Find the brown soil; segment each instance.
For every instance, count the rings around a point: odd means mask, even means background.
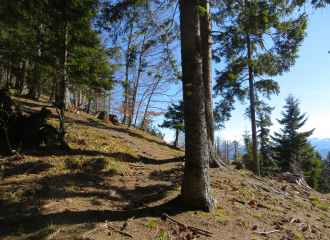
[[[131,235],[136,239],[295,239],[330,239],[329,200],[323,195],[303,188],[297,185],[276,182],[275,180],[259,180],[244,172],[211,169],[210,173],[211,177],[212,195],[218,202],[218,209],[213,213],[206,213],[187,208],[179,204],[177,200],[183,175],[184,163],[180,157],[184,155],[184,151],[174,147],[157,138],[135,129],[128,129],[122,126],[116,126],[97,120],[90,115],[67,112],[68,135],[73,152],[65,152],[55,145],[52,149],[45,146],[24,146],[20,151],[21,157],[0,157],[1,172],[0,193],[0,239],[130,239],[125,233]],[[28,100],[21,100],[21,104],[30,109],[38,109],[47,104]],[[56,109],[51,108],[54,117],[49,121],[54,126],[58,125]],[[166,217],[164,212],[174,220],[193,228],[186,228]],[[125,221],[129,223],[124,229]],[[200,229],[195,233],[194,227]],[[262,235],[261,231],[270,233]],[[280,190],[286,184],[286,189]]]

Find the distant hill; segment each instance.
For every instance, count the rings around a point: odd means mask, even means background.
[[[315,146],[315,150],[319,152],[323,157],[324,159],[328,153],[329,151],[330,153],[330,138],[326,138],[322,139],[318,138],[312,138],[308,139],[310,140],[313,146]]]

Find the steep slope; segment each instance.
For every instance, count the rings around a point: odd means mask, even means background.
[[[326,196],[305,189],[297,185],[268,179],[256,178],[247,172],[211,170],[212,195],[218,202],[218,209],[212,214],[185,208],[177,203],[176,198],[180,192],[180,187],[184,170],[183,151],[167,144],[161,139],[149,135],[136,129],[128,129],[122,126],[116,126],[97,120],[90,115],[67,112],[68,138],[73,151],[65,152],[58,147],[35,146],[31,145],[20,150],[20,157],[0,157],[2,178],[0,185],[0,239],[126,239],[132,236],[136,239],[295,239],[329,239],[330,234],[329,211],[329,201]],[[49,104],[20,99],[23,107],[36,110]],[[57,111],[50,107],[53,114],[50,123],[58,127]]]

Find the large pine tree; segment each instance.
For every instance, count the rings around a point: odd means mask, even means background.
[[[230,116],[230,111],[234,109],[235,98],[243,102],[247,97],[250,102],[250,115],[252,132],[253,154],[254,165],[253,170],[256,175],[260,175],[259,163],[258,156],[255,106],[256,92],[269,98],[271,94],[279,93],[279,86],[277,82],[268,78],[274,76],[281,75],[286,72],[295,64],[295,60],[298,56],[297,52],[305,36],[305,30],[307,26],[307,15],[303,13],[295,19],[289,18],[297,6],[303,5],[303,1],[251,1],[221,1],[218,7],[219,11],[215,16],[221,30],[219,35],[213,38],[220,44],[215,50],[214,58],[218,61],[223,59],[228,63],[225,70],[221,72],[217,71],[217,83],[214,88],[216,95],[220,95],[223,99],[216,106],[215,120],[228,120]]]
[[[283,126],[278,134],[276,131],[272,137],[272,139],[276,145],[273,148],[275,154],[274,158],[279,168],[283,171],[289,171],[292,167],[295,162],[301,165],[305,162],[311,161],[310,160],[315,157],[310,155],[310,154],[313,149],[308,141],[308,137],[310,137],[313,133],[314,129],[310,130],[311,131],[299,132],[299,131],[305,124],[307,120],[306,113],[301,114],[299,106],[300,100],[295,98],[291,93],[286,99],[286,103],[284,107],[285,111],[282,111],[283,118],[281,120],[277,119],[277,121]]]

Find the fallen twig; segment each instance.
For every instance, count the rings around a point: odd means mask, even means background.
[[[260,185],[257,185],[258,187],[265,191],[270,192],[271,192],[269,189]]]
[[[49,240],[56,236],[61,230],[62,229],[58,229],[58,230],[49,236],[46,240]]]
[[[133,220],[135,216],[131,217],[133,218],[128,218],[127,221],[126,221],[121,229],[122,232]]]
[[[189,228],[193,230],[193,229],[197,229],[199,232],[203,232],[210,235],[213,235],[213,233],[205,230],[203,229],[202,229],[192,226],[187,225],[188,227]],[[172,221],[178,223],[180,225],[186,225],[170,217],[168,214],[164,213],[163,214],[163,215]]]
[[[174,222],[178,223],[180,225],[184,225],[184,224],[172,218],[167,214],[160,211],[154,208],[152,208],[144,204],[142,205],[150,209],[150,210],[157,211],[155,212],[160,213],[167,218]],[[213,235],[213,233],[202,229],[196,227],[190,226],[187,225],[188,228],[192,229],[196,229],[200,232],[210,235]]]
[[[107,226],[112,229],[113,229],[113,231],[117,232],[122,234],[133,238],[133,235],[127,233],[119,230],[109,225]]]
[[[25,175],[30,171],[39,165],[43,164],[43,162],[42,162],[38,164],[33,167],[24,173]]]
[[[266,232],[252,232],[256,234],[267,235],[278,232],[279,232],[284,230],[272,230],[274,231]]]
[[[89,231],[82,235],[84,236],[81,238],[86,238],[87,236],[88,235],[102,228],[104,228],[108,226],[108,224],[104,224],[100,226]]]
[[[245,205],[245,202],[241,200],[234,198],[232,199],[235,200],[235,201]]]

